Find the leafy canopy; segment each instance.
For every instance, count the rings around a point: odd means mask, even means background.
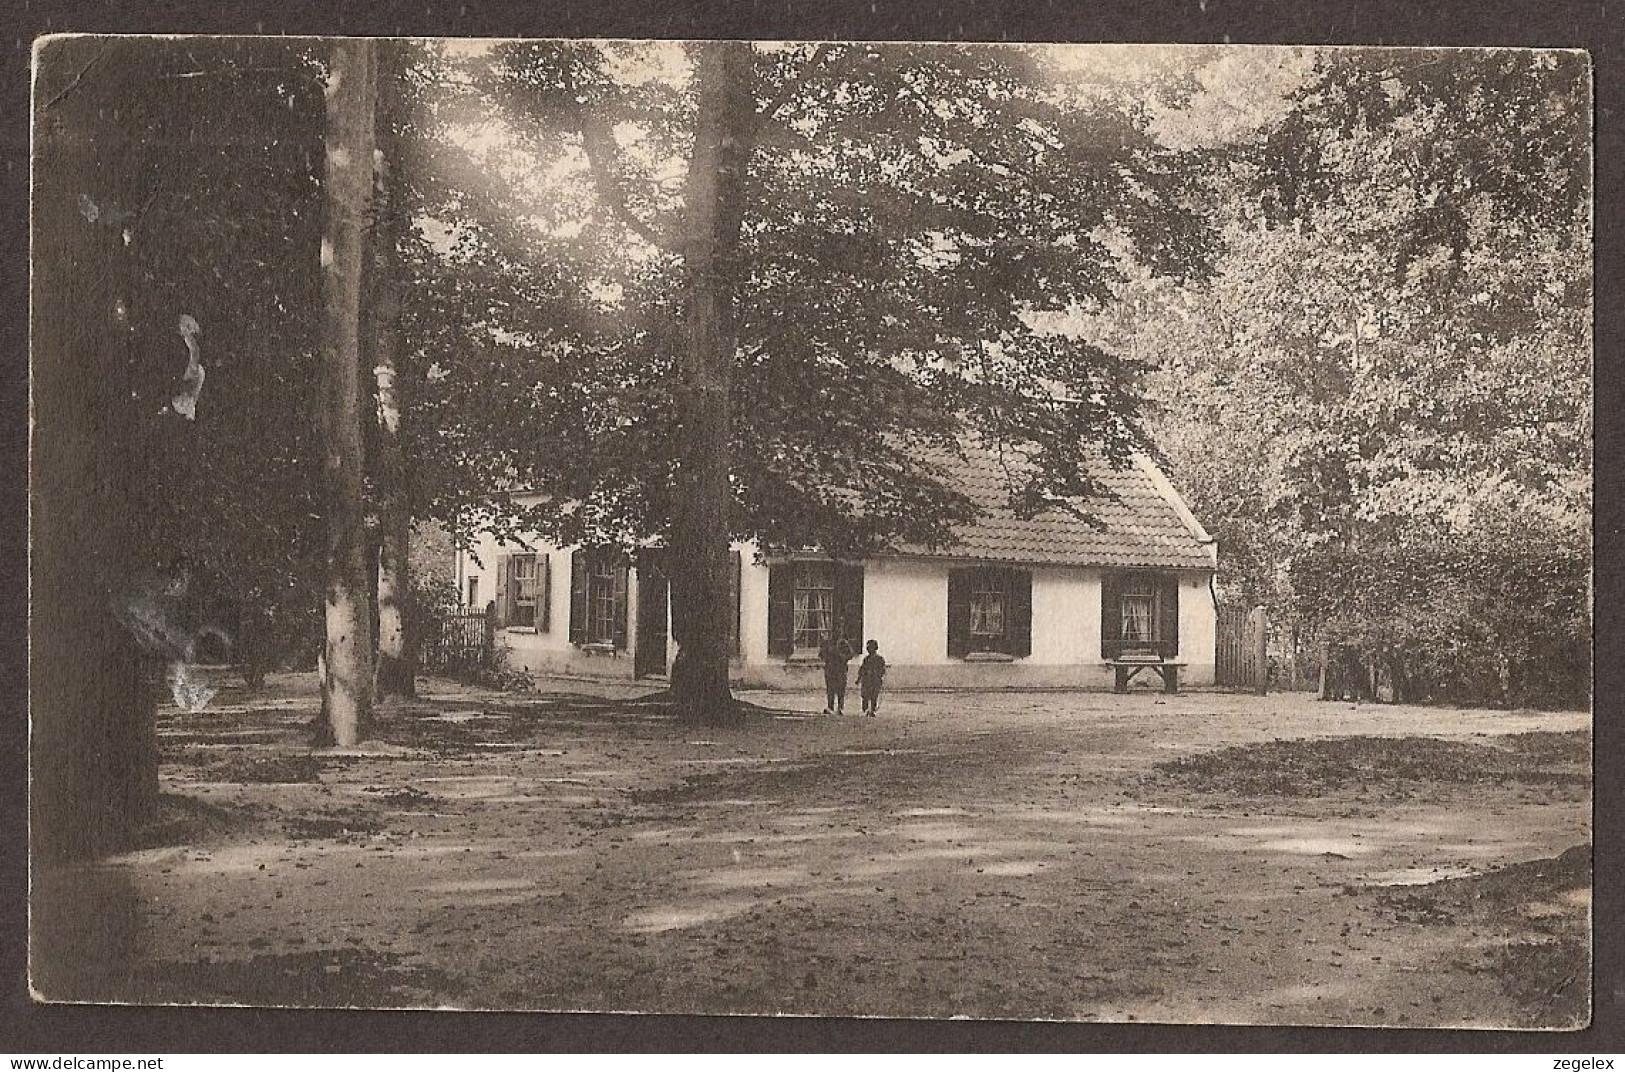
[[[1095,494],[1088,467],[1098,451],[1120,461],[1137,445],[1138,363],[1041,328],[1038,314],[1101,303],[1126,251],[1166,272],[1199,269],[1211,253],[1211,235],[1189,201],[1187,179],[1147,131],[1148,117],[1130,102],[1098,98],[1082,104],[1057,91],[1033,53],[991,46],[756,46],[752,74],[757,109],[740,248],[726,268],[736,297],[732,522],[737,535],[839,551],[876,549],[898,541],[943,542],[972,504],[919,456],[922,445],[958,449],[969,437],[1026,452],[1036,465],[1009,490],[1017,506],[1031,510]],[[627,541],[665,534],[681,435],[676,361],[684,282],[680,224],[693,115],[686,54],[675,44],[508,43],[477,59],[444,136],[444,168],[464,176],[464,192],[439,215],[441,263],[464,281],[425,289],[438,322],[457,326],[423,355],[436,373],[422,421],[441,445],[499,456],[508,481],[548,497],[525,523],[565,542]],[[454,443],[459,424],[480,427],[478,442]],[[502,525],[494,510],[477,523]]]

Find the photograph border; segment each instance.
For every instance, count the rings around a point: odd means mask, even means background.
[[[1622,530],[1619,466],[1625,381],[1615,375],[1622,343],[1621,258],[1625,249],[1618,190],[1625,30],[1599,0],[1485,4],[1362,0],[1317,4],[1202,0],[1154,5],[1115,0],[1059,6],[1026,0],[993,6],[963,0],[809,5],[625,0],[615,4],[466,3],[465,13],[427,14],[424,4],[178,0],[144,12],[139,4],[47,2],[6,12],[11,66],[6,80],[4,196],[8,256],[3,274],[4,336],[5,459],[13,475],[0,534],[9,608],[2,682],[12,717],[3,720],[0,845],[4,916],[0,923],[1,1037],[17,1053],[718,1051],[1123,1052],[1610,1052],[1625,1048],[1625,900],[1622,896],[1621,786],[1625,784],[1625,729],[1619,718],[1625,662],[1618,553]],[[38,1005],[26,986],[27,548],[28,66],[34,37],[59,32],[519,37],[706,38],[1564,47],[1590,51],[1594,75],[1595,427],[1594,606],[1594,970],[1592,1026],[1574,1033],[1337,1028],[1180,1026],[644,1015],[399,1013],[366,1011]]]

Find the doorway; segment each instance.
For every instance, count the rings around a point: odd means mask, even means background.
[[[637,621],[634,655],[634,675],[639,678],[666,675],[668,669],[667,660],[669,629],[669,579],[660,552],[646,549],[638,556]]]

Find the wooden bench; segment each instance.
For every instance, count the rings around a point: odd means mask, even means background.
[[[1178,693],[1180,672],[1185,662],[1157,659],[1112,659],[1104,662],[1114,670],[1114,692],[1126,694],[1130,682],[1142,671],[1149,669],[1157,673],[1162,680],[1164,693],[1173,694]]]

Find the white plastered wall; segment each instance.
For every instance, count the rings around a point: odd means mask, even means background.
[[[951,662],[946,651],[947,619],[947,575],[941,564],[924,560],[883,559],[866,562],[864,574],[864,640],[875,639],[889,665],[943,665]]]
[[[891,683],[972,687],[1032,684],[1109,688],[1109,672],[1100,664],[1100,570],[1043,566],[1032,568],[1033,654],[1009,664],[971,664],[948,656],[946,648],[948,571],[953,564],[944,560],[892,558],[865,563],[865,639],[875,639],[894,672]],[[505,546],[487,535],[476,546],[477,557],[462,555],[459,584],[465,596],[467,577],[478,578],[481,604],[494,597],[498,555],[527,549],[551,558],[550,628],[545,631],[510,628],[499,633],[511,665],[518,669],[623,677],[632,674],[631,651],[609,656],[582,654],[569,640],[571,550],[532,539]],[[767,652],[768,566],[757,561],[753,545],[735,544],[741,555],[741,657],[735,662],[747,683],[813,687],[815,675],[808,667],[789,668]],[[1187,664],[1182,680],[1192,685],[1212,684],[1216,643],[1216,616],[1206,572],[1180,574],[1180,659]],[[637,578],[635,568],[629,580],[628,642],[636,644]]]
[[[1194,686],[1213,685],[1215,678],[1216,642],[1216,611],[1210,585],[1212,575],[1204,573],[1184,573],[1180,575],[1179,604],[1180,608],[1179,645],[1179,659],[1186,663],[1181,682]]]
[[[1100,573],[1092,570],[1036,567],[1032,572],[1032,653],[1028,660],[1035,665],[1057,665],[1100,662]]]

